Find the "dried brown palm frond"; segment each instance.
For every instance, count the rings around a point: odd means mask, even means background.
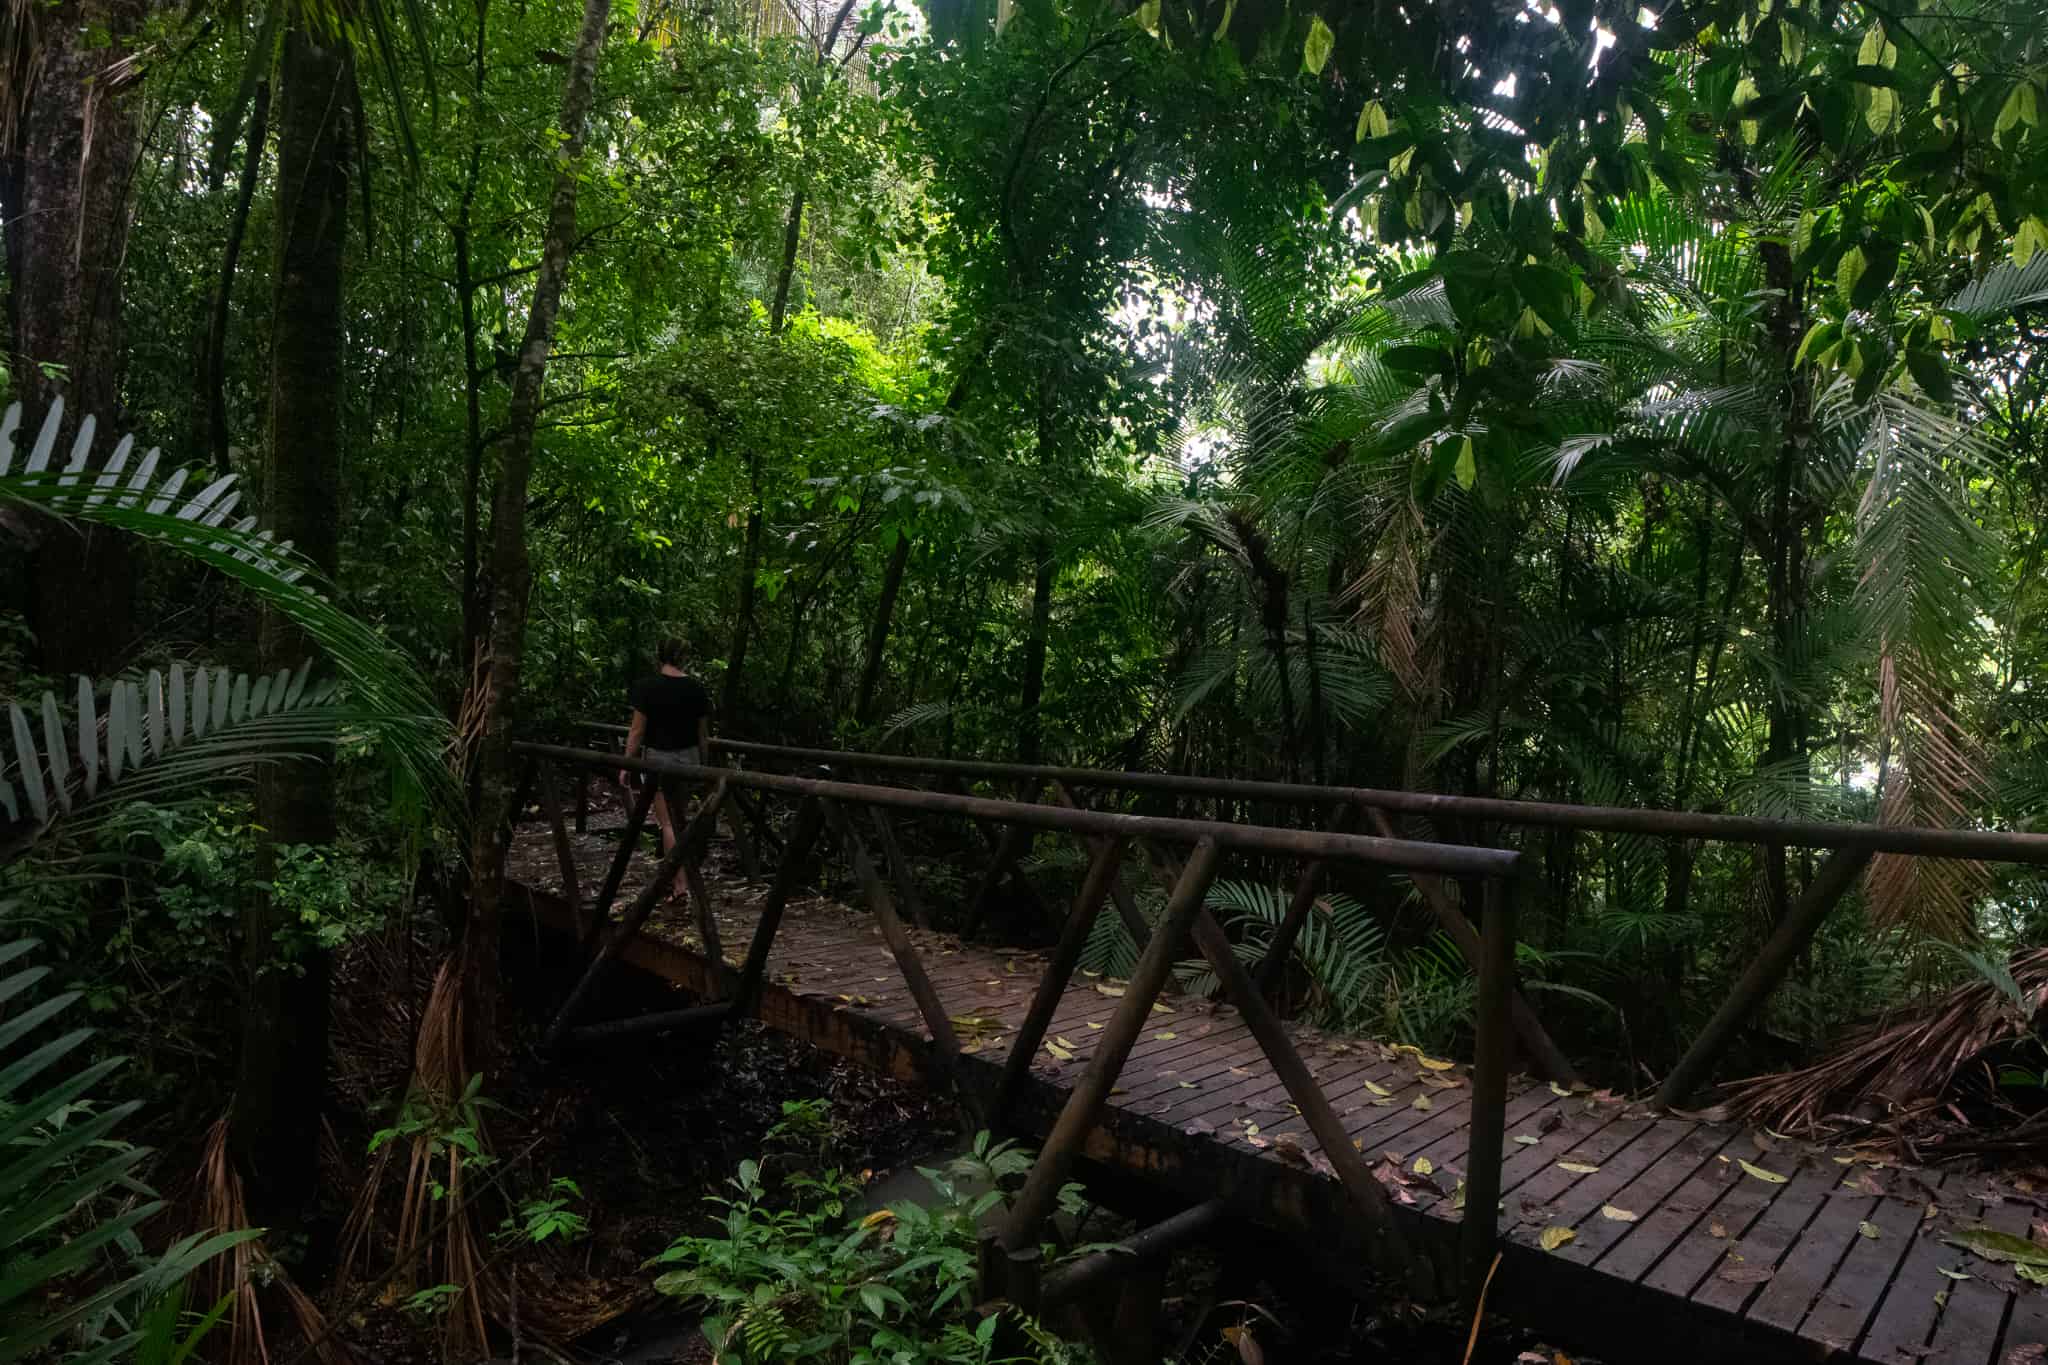
[[[201,1298],[212,1303],[233,1295],[233,1306],[226,1319],[225,1365],[269,1365],[272,1359],[260,1297],[265,1286],[277,1292],[294,1321],[301,1340],[313,1344],[310,1358],[324,1365],[356,1365],[353,1355],[331,1336],[326,1318],[277,1262],[270,1257],[261,1238],[239,1243],[228,1254],[212,1259],[202,1273],[206,1283]],[[200,1221],[211,1232],[236,1232],[250,1227],[241,1179],[229,1155],[229,1124],[225,1115],[208,1130],[196,1179]]]
[[[1421,509],[1412,496],[1403,498],[1395,508],[1382,538],[1382,547],[1351,591],[1358,603],[1356,622],[1376,632],[1382,662],[1403,690],[1410,706],[1420,711],[1432,710],[1433,691],[1419,640],[1422,611],[1420,563],[1427,550],[1428,532]]]
[[[2048,1002],[2048,947],[2017,953],[2007,965],[2012,990],[1987,977],[1961,985],[1926,1005],[1894,1013],[1856,1031],[1822,1060],[1804,1067],[1733,1083],[1727,1109],[1732,1115],[1800,1136],[1842,1136],[1865,1129],[1905,1138],[1915,1124],[1951,1107],[1943,1102],[1957,1080],[1988,1051],[2028,1036],[2033,1020]]]
[[[1884,767],[1879,822],[1886,825],[1957,826],[1972,822],[1965,798],[1986,793],[1990,785],[1978,750],[1923,669],[1913,666],[1911,652],[1887,648],[1880,659],[1880,722],[1887,744],[1897,744],[1896,759]],[[1935,937],[1961,940],[1975,937],[1972,908],[1988,885],[1988,873],[1981,862],[1877,854],[1866,875],[1866,903],[1872,919],[1880,928],[1904,924]]]

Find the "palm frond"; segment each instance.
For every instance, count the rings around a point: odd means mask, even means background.
[[[164,470],[156,448],[135,459],[133,437],[121,439],[102,464],[90,459],[96,424],[91,414],[82,418],[67,458],[59,465],[54,449],[62,413],[61,399],[54,402],[19,468],[15,464],[22,406],[12,403],[0,417],[0,501],[59,519],[109,525],[153,541],[218,570],[288,620],[323,652],[345,683],[361,723],[378,736],[413,783],[450,819],[461,820],[460,794],[444,760],[449,734],[428,684],[412,663],[371,626],[335,606],[319,589],[311,564],[248,517],[231,520],[240,500],[233,475],[208,480],[181,468]]]

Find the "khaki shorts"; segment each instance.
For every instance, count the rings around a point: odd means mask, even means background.
[[[681,750],[662,750],[651,748],[643,748],[642,756],[649,759],[669,761],[693,765],[699,765],[701,760],[698,746],[692,746]]]

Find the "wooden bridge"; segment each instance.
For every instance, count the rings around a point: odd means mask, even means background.
[[[1424,1297],[1456,1291],[1612,1359],[1637,1358],[1646,1345],[1693,1360],[1847,1358],[1887,1365],[2025,1365],[2048,1340],[2048,1294],[1947,1240],[1980,1225],[2025,1237],[2041,1212],[2025,1181],[1911,1169],[1692,1117],[1674,1107],[1768,994],[1857,871],[1879,851],[2048,863],[2048,837],[1783,823],[1713,816],[1477,801],[1479,818],[1827,848],[1833,851],[1656,1103],[1587,1090],[1512,985],[1515,853],[1396,838],[1388,813],[1442,815],[1448,798],[1406,793],[937,761],[725,742],[727,756],[831,777],[627,760],[597,749],[520,745],[544,822],[514,831],[508,873],[537,920],[582,943],[590,964],[547,1032],[551,1044],[715,1026],[745,1016],[894,1076],[951,1090],[979,1121],[1041,1144],[1026,1184],[983,1248],[983,1293],[1088,1323],[1128,1322],[1174,1248],[1235,1217],[1297,1237],[1329,1279]],[[1472,1068],[1373,1042],[1328,1037],[1278,1018],[1266,997],[1332,861],[1401,869],[1477,967],[1476,1055]],[[930,930],[896,828],[904,817],[970,821],[992,850],[967,920],[973,926],[999,883],[1035,896],[1018,863],[1034,834],[1066,835],[1086,849],[1089,870],[1050,950],[1003,950]],[[1039,1230],[1080,1164],[1149,1186],[1162,1213],[1118,1253],[1042,1267]],[[1229,856],[1304,864],[1269,958],[1247,970],[1204,904],[1209,885]],[[586,830],[587,775],[626,767],[706,795],[673,851],[659,859],[640,845],[656,782],[650,780],[622,826]],[[652,972],[706,1004],[579,1025],[614,962]],[[1128,982],[1091,978],[1075,970],[1097,915],[1111,904],[1144,949]],[[834,841],[863,889],[864,912],[804,893],[821,834]],[[1117,873],[1139,851],[1171,892],[1156,924],[1138,915]],[[1196,818],[1086,809],[1076,791],[1213,803]],[[1170,968],[1191,944],[1217,973],[1225,1005],[1170,994]],[[707,882],[704,857],[718,820],[730,823],[740,875]],[[1323,830],[1236,820],[1299,807],[1335,809]],[[1054,793],[1055,804],[968,796],[967,782]],[[1481,924],[1466,921],[1451,883],[1482,886]],[[678,873],[690,882],[690,910],[661,908]],[[880,784],[912,776],[954,783],[952,792]],[[1515,1044],[1548,1080],[1509,1074]],[[794,798],[795,816],[777,825],[765,803]],[[760,877],[763,845],[780,845],[776,873]],[[852,817],[864,808],[876,853]]]

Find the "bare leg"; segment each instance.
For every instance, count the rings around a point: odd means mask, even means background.
[[[661,846],[664,857],[674,848],[678,835],[665,793],[658,792],[653,803],[653,813],[661,834]],[[674,880],[673,893],[678,899],[686,895],[686,881],[679,871]]]

